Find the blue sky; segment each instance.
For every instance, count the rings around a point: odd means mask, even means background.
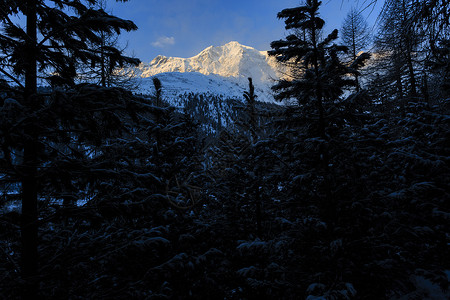
[[[107,10],[120,17],[134,21],[139,28],[136,32],[124,34],[122,38],[123,43],[128,43],[127,51],[140,59],[144,62],[148,62],[158,55],[185,57],[191,57],[210,45],[218,46],[233,41],[262,50],[269,50],[271,41],[283,38],[286,34],[283,21],[276,18],[276,13],[285,8],[298,6],[302,1],[299,0],[141,0],[131,0],[125,3],[118,3],[109,0]],[[329,33],[333,28],[340,28],[343,19],[352,6],[362,7],[364,0],[324,0],[320,12],[326,23],[325,33]],[[363,13],[369,24],[373,24],[377,17],[379,9],[383,1],[379,1],[374,10],[366,9]]]

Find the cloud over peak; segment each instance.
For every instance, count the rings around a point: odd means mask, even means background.
[[[162,48],[176,44],[175,43],[175,38],[173,37],[161,36],[163,37],[159,37],[156,41],[152,42],[152,46],[159,48]]]

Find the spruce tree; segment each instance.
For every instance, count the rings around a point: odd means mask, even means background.
[[[73,86],[76,75],[76,67],[79,63],[94,64],[100,61],[101,55],[89,46],[100,42],[97,32],[113,32],[128,31],[138,29],[133,22],[121,19],[108,14],[102,10],[93,8],[97,0],[83,0],[68,1],[54,0],[48,1],[38,0],[16,1],[11,0],[1,2],[0,20],[3,32],[0,36],[0,48],[2,56],[1,71],[16,87],[16,100],[22,108],[23,119],[9,128],[10,139],[4,139],[3,148],[23,153],[19,164],[14,167],[22,187],[22,218],[21,225],[22,247],[22,279],[26,283],[23,290],[23,298],[37,298],[39,285],[38,268],[38,220],[39,174],[47,160],[45,150],[46,134],[58,128],[47,129],[47,120],[42,120],[42,113],[50,106],[47,98],[38,93],[38,81],[45,79],[58,86]],[[109,55],[114,63],[121,64],[129,59],[112,50]],[[26,16],[26,26],[24,29],[10,18],[21,13]]]
[[[255,108],[257,96],[254,92],[254,86],[252,80],[252,78],[248,78],[249,82],[249,91],[245,91],[243,95],[246,101],[247,105],[246,109],[249,117],[249,128],[251,135],[253,144],[254,143],[256,143],[257,136],[256,133],[256,113]]]
[[[99,41],[91,45],[89,45],[92,50],[99,54],[99,60],[88,65],[82,64],[79,66],[80,74],[77,81],[84,82],[96,83],[104,87],[111,87],[116,86],[128,89],[136,88],[137,84],[134,78],[136,74],[133,66],[137,66],[140,62],[140,60],[136,58],[125,56],[126,46],[121,46],[119,40],[120,34],[114,31],[110,32],[103,30],[97,33]],[[106,0],[99,0],[95,7],[95,8],[107,11],[107,5]]]
[[[278,13],[278,19],[285,19],[285,30],[294,30],[293,34],[288,35],[286,39],[272,42],[270,46],[274,49],[269,51],[269,55],[275,56],[279,62],[285,63],[293,69],[295,74],[291,80],[282,80],[272,88],[279,93],[274,98],[281,100],[295,98],[303,109],[312,112],[312,118],[318,120],[318,132],[321,137],[325,137],[326,119],[326,113],[327,105],[337,100],[342,95],[344,86],[356,85],[354,80],[347,79],[345,75],[354,72],[342,64],[339,59],[339,53],[348,51],[347,47],[331,43],[339,37],[337,29],[321,40],[321,34],[325,21],[319,17],[319,8],[322,1],[314,0],[307,0],[304,6],[285,9]],[[302,32],[306,34],[297,34]]]

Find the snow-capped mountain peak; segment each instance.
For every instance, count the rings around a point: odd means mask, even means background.
[[[242,77],[246,78],[251,77],[257,82],[268,82],[278,79],[280,75],[275,59],[268,56],[266,51],[259,51],[251,47],[242,45],[234,40],[222,46],[209,46],[198,54],[190,58],[168,57],[159,55],[148,64],[141,64],[138,68],[139,77],[150,77],[157,74],[168,72],[197,72],[206,75],[214,74],[224,77],[233,77],[237,78]]]

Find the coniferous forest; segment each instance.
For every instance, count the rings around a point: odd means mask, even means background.
[[[170,106],[161,94],[164,83],[154,78],[155,95],[145,96],[133,94],[126,72],[116,72],[140,64],[138,59],[128,56],[114,41],[121,32],[137,30],[135,23],[106,13],[104,0],[3,0],[0,9],[0,299],[426,299],[448,299],[450,270],[450,4],[448,0],[386,0],[378,20],[378,30],[373,33],[355,9],[343,19],[342,27],[325,33],[320,0],[303,0],[298,7],[283,9],[276,17],[285,22],[286,36],[272,42],[269,54],[290,71],[272,87],[278,104],[259,103],[251,77],[241,100],[222,101],[215,96],[186,94],[184,110]],[[208,105],[218,108],[215,120],[207,117]],[[15,24],[13,17],[21,15],[27,26]]]

